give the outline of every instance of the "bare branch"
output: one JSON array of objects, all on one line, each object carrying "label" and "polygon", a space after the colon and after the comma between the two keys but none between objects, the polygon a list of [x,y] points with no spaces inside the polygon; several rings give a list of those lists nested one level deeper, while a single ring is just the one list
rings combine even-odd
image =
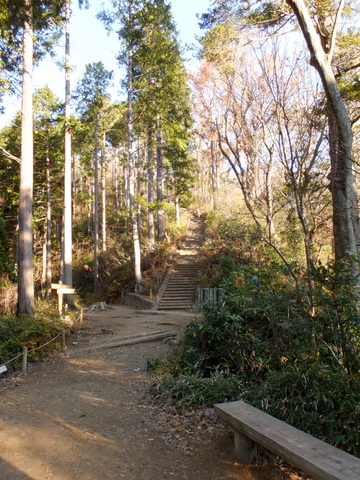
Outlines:
[{"label": "bare branch", "polygon": [[294,273],[290,265],[287,261],[285,257],[279,249],[273,243],[262,236],[262,240],[274,250],[278,255],[281,259],[288,270],[295,283],[297,293],[299,298],[301,298],[300,288],[299,281],[297,277]]},{"label": "bare branch", "polygon": [[335,50],[337,32],[342,12],[343,8],[344,8],[345,0],[340,0],[340,2],[337,10],[333,27],[331,35],[330,44],[330,49],[328,54],[329,62],[331,63]]},{"label": "bare branch", "polygon": [[5,147],[0,146],[0,151],[6,156],[12,160],[14,160],[20,164],[21,164],[21,160],[17,157],[13,155],[4,148]]}]

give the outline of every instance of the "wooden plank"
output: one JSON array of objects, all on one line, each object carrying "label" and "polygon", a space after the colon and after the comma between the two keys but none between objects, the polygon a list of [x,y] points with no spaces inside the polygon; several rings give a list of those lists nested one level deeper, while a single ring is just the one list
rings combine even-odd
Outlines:
[{"label": "wooden plank", "polygon": [[73,294],[75,291],[75,289],[71,288],[61,288],[57,290],[58,295],[71,294]]},{"label": "wooden plank", "polygon": [[51,284],[51,288],[56,290],[61,289],[69,289],[70,287],[70,285],[64,284]]},{"label": "wooden plank", "polygon": [[338,449],[269,415],[242,401],[237,401],[215,405],[214,410],[218,417],[233,428],[274,453],[279,455],[293,465],[311,475],[317,480],[360,480],[360,459]]},{"label": "wooden plank", "polygon": [[84,349],[81,349],[81,351],[101,349],[104,348],[113,348],[117,347],[133,345],[141,343],[145,343],[162,340],[173,337],[177,335],[173,330],[169,332],[162,332],[151,334],[147,334],[140,336],[132,337],[132,336],[124,338],[104,344],[92,345]]}]

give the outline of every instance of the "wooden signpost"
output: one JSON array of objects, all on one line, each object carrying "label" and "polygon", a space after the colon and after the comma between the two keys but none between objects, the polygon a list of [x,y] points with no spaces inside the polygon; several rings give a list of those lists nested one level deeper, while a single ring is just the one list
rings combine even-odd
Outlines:
[{"label": "wooden signpost", "polygon": [[62,315],[63,307],[63,295],[74,294],[75,290],[68,285],[60,283],[58,284],[51,284],[52,289],[57,290],[58,298],[58,307],[59,315]]}]

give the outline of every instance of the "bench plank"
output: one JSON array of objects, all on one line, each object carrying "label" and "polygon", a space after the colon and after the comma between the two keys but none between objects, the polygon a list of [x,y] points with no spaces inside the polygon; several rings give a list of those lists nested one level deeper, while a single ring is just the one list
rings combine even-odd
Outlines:
[{"label": "bench plank", "polygon": [[217,416],[234,429],[269,450],[279,455],[293,465],[311,475],[317,480],[360,480],[360,459],[357,458],[303,432],[242,401],[237,401],[214,405],[214,409]]}]

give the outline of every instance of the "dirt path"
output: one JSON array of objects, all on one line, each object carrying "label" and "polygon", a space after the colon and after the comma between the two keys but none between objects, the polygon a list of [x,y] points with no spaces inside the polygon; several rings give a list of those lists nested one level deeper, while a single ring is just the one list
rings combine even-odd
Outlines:
[{"label": "dirt path", "polygon": [[237,479],[246,480],[297,480],[297,476],[274,468],[269,465],[248,467],[237,463],[232,456],[231,443],[223,428],[202,412],[191,415],[180,415],[170,409],[155,405],[146,392],[152,380],[146,370],[146,359],[164,355],[169,346],[162,341],[115,348],[92,349],[88,347],[113,341],[117,338],[139,334],[174,331],[180,334],[190,317],[173,314],[152,315],[147,313],[138,313],[128,307],[118,306],[113,309],[85,316],[83,327],[76,340],[66,351],[30,368],[28,375],[0,385],[0,480],[101,480],[105,479],[152,480],[166,479],[209,480]]}]

